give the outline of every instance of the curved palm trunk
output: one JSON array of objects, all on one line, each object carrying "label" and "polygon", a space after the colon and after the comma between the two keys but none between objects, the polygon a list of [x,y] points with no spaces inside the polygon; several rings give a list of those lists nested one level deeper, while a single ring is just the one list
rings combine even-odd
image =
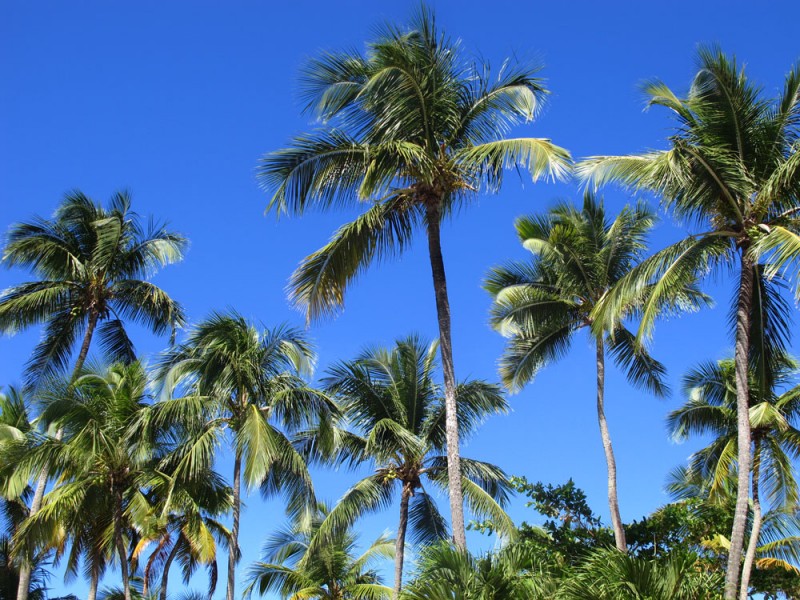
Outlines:
[{"label": "curved palm trunk", "polygon": [[754,279],[754,265],[747,255],[747,247],[742,247],[740,282],[738,293],[736,316],[735,371],[737,403],[737,433],[738,473],[737,496],[726,575],[724,594],[725,600],[736,600],[737,596],[745,529],[748,512],[751,463],[751,435],[749,417],[749,390],[748,375],[750,324]]},{"label": "curved palm trunk", "polygon": [[226,600],[234,600],[235,582],[235,570],[239,555],[238,537],[239,531],[240,509],[241,464],[242,460],[240,453],[237,451],[234,462],[233,485],[233,519],[228,561],[227,585]]},{"label": "curved palm trunk", "polygon": [[174,545],[169,554],[164,564],[159,596],[159,600],[167,600],[167,593],[169,573],[172,564],[177,554],[181,540],[179,538]]},{"label": "curved palm trunk", "polygon": [[607,464],[608,482],[608,500],[616,547],[620,552],[627,552],[627,547],[625,533],[619,510],[617,483],[616,464],[611,440],[604,409],[604,382],[605,372],[604,341],[600,336],[596,341],[597,394],[597,407],[598,421]]},{"label": "curved palm trunk", "polygon": [[169,536],[167,533],[159,542],[156,548],[147,561],[142,577],[143,583],[142,592],[142,596],[147,596],[150,589],[150,583],[153,578],[153,568],[157,559],[160,555],[166,545],[171,541]]},{"label": "curved palm trunk", "polygon": [[460,461],[456,391],[456,383],[453,360],[451,332],[450,310],[440,236],[440,216],[438,207],[428,204],[426,210],[429,253],[435,296],[439,331],[445,398],[445,420],[447,451],[448,481],[453,541],[458,548],[466,550],[466,545]]},{"label": "curved palm trunk", "polygon": [[410,483],[404,481],[401,495],[400,514],[396,543],[395,562],[395,579],[393,595],[393,600],[399,600],[402,584],[405,540],[408,521],[409,502],[413,492]]},{"label": "curved palm trunk", "polygon": [[[87,327],[78,357],[69,382],[74,381],[81,370],[87,357],[93,335],[99,318],[98,314],[92,312],[89,316]],[[44,467],[39,476],[28,515],[33,516],[40,510],[49,476],[49,468]],[[17,600],[28,600],[31,575],[31,567],[27,564],[20,565]],[[59,428],[55,437],[58,442],[63,438],[63,429]]]},{"label": "curved palm trunk", "polygon": [[753,459],[752,482],[753,516],[751,531],[742,571],[742,578],[740,588],[740,600],[747,600],[748,596],[749,582],[752,569],[755,561],[755,557],[762,523],[762,512],[760,502],[759,488],[760,466],[760,454],[758,441],[756,439]]}]

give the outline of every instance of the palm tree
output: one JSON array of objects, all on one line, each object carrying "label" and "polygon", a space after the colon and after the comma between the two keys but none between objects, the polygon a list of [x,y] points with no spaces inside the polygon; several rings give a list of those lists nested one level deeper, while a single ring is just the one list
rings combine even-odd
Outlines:
[{"label": "palm tree", "polygon": [[[146,280],[160,267],[181,260],[186,243],[183,237],[151,221],[147,228],[142,225],[137,214],[131,211],[131,198],[126,192],[114,194],[107,209],[95,203],[81,192],[77,191],[67,195],[50,220],[39,218],[12,226],[3,253],[3,261],[8,267],[18,266],[30,268],[39,279],[9,288],[0,293],[0,333],[12,333],[40,323],[45,325],[42,339],[35,349],[27,367],[28,384],[32,385],[66,369],[76,341],[83,336],[73,370],[73,378],[83,368],[95,331],[100,338],[101,347],[109,360],[129,362],[135,359],[134,348],[123,323],[128,320],[143,325],[158,335],[173,330],[184,322],[183,311],[165,292]],[[39,510],[48,478],[48,469],[45,465],[38,479],[31,507],[32,515]],[[17,600],[26,600],[27,571],[23,570]]]},{"label": "palm tree", "polygon": [[[5,443],[0,443],[0,451],[4,467],[0,472],[4,497],[12,504],[18,505],[23,515],[16,521],[19,525],[29,516],[28,501],[34,492],[27,484],[38,471],[43,453],[54,450],[54,443],[61,440],[55,436],[57,425],[44,423],[48,418],[47,411],[38,419],[32,420],[23,392],[12,387],[7,397],[0,396],[3,422],[0,426],[0,439],[5,437]],[[106,568],[110,553],[102,540],[109,527],[103,499],[105,495],[87,499],[78,512],[73,512],[69,522],[49,521],[49,532],[43,534],[39,526],[39,539],[33,540],[29,536],[17,535],[15,529],[13,555],[24,564],[30,556],[42,556],[55,551],[55,558],[60,559],[68,538],[71,543],[65,566],[65,580],[75,576],[83,559],[86,578],[90,581],[89,600],[95,600],[98,583]],[[35,394],[37,401],[44,406],[53,401],[61,401],[70,393],[63,378],[54,378],[45,383],[40,383]],[[37,589],[37,585],[29,584],[31,590]]]},{"label": "palm tree", "polygon": [[29,267],[39,279],[6,289],[0,296],[0,331],[8,334],[43,322],[46,329],[28,364],[27,372],[30,384],[66,369],[77,338],[82,334],[82,340],[73,371],[77,373],[82,368],[95,332],[99,335],[103,351],[109,360],[131,362],[135,357],[133,345],[124,328],[125,320],[143,325],[157,334],[163,334],[183,324],[183,310],[162,290],[145,280],[159,268],[181,260],[187,242],[183,237],[151,221],[147,228],[143,227],[137,214],[131,211],[131,197],[125,192],[114,194],[107,208],[102,207],[77,190],[67,195],[51,220],[39,218],[12,226],[8,234],[2,261],[9,267]]},{"label": "palm tree", "polygon": [[697,557],[691,554],[672,553],[665,559],[647,559],[620,553],[610,549],[600,549],[595,551],[561,586],[555,598],[562,600],[628,600],[632,598],[645,598],[649,600],[712,600],[717,598],[722,582],[722,575],[698,568]]},{"label": "palm tree", "polygon": [[[125,600],[131,600],[131,582],[128,547],[135,544],[137,516],[147,510],[148,505],[145,488],[168,446],[164,433],[151,425],[151,400],[147,393],[147,377],[142,364],[135,362],[128,365],[118,363],[103,369],[82,372],[74,382],[65,381],[60,395],[48,404],[42,418],[65,430],[65,441],[56,440],[42,445],[42,450],[29,458],[32,463],[49,464],[57,477],[55,487],[46,494],[40,510],[28,518],[21,526],[18,535],[40,544],[50,542],[61,529],[74,538],[73,544],[91,543],[90,558],[89,565],[91,577],[90,598],[96,594],[99,575],[97,567],[103,556],[116,556],[120,569]],[[87,518],[93,525],[89,528],[93,535],[87,536]]]},{"label": "palm tree", "polygon": [[172,475],[183,457],[177,452],[171,452],[147,485],[152,501],[151,514],[140,524],[141,538],[133,553],[133,560],[137,561],[151,545],[156,544],[146,562],[143,571],[142,595],[147,597],[157,569],[161,569],[159,600],[166,600],[170,568],[176,559],[182,568],[184,584],[187,584],[199,565],[205,565],[209,572],[208,599],[213,596],[217,581],[217,544],[227,546],[231,533],[216,519],[232,509],[232,491],[217,473],[209,469],[189,480],[182,480]]},{"label": "palm tree", "polygon": [[505,600],[509,599],[548,600],[554,598],[558,587],[558,580],[545,568],[532,548],[523,544],[512,544],[497,551],[478,557],[443,543],[424,548],[421,554],[415,578],[403,592],[402,600],[451,600],[455,598],[462,600]]},{"label": "palm tree", "polygon": [[381,585],[380,575],[372,568],[376,562],[394,556],[394,541],[381,535],[359,556],[355,555],[357,537],[349,527],[336,532],[324,546],[319,546],[313,551],[308,550],[312,540],[329,511],[324,505],[320,505],[315,513],[299,515],[289,526],[272,535],[264,547],[263,561],[255,563],[249,570],[250,583],[245,591],[246,597],[255,592],[261,595],[271,592],[279,594],[281,598],[301,598],[312,600],[385,600],[391,595],[391,589]]},{"label": "palm tree", "polygon": [[[618,322],[611,330],[591,330],[593,311],[619,280],[634,267],[646,249],[646,237],[654,222],[652,214],[642,204],[624,208],[613,221],[608,219],[602,202],[587,193],[581,211],[566,203],[558,204],[545,215],[519,218],[516,223],[517,233],[524,247],[533,253],[532,262],[516,262],[492,269],[484,285],[493,297],[491,319],[493,327],[510,339],[500,363],[501,378],[511,390],[518,390],[535,376],[539,369],[565,355],[575,334],[584,328],[591,336],[595,344],[597,383],[597,414],[608,471],[608,499],[616,545],[620,551],[626,551],[626,539],[618,504],[616,464],[605,414],[605,355],[607,350],[619,366],[625,369],[629,382],[662,396],[668,391],[662,380],[665,368],[634,343],[634,335]],[[687,287],[671,297],[671,305],[696,302],[703,298]],[[623,315],[630,315],[636,310],[634,303],[620,308]]]},{"label": "palm tree", "polygon": [[[753,465],[750,473],[753,515],[749,542],[742,571],[740,600],[748,599],[750,574],[755,561],[762,526],[762,493],[775,510],[787,510],[798,502],[798,487],[791,460],[800,454],[800,431],[792,425],[800,418],[800,386],[786,389],[797,372],[797,363],[784,355],[781,360],[769,366],[769,383],[760,382],[760,370],[751,369],[749,385],[750,403],[749,411],[753,445]],[[734,360],[726,360],[704,364],[690,371],[684,379],[684,387],[688,400],[685,405],[670,414],[668,423],[676,438],[685,439],[694,434],[714,436],[709,445],[692,455],[689,470],[710,482],[708,493],[710,499],[728,494],[728,480],[736,473],[737,445],[736,380]]]},{"label": "palm tree", "polygon": [[[37,443],[43,439],[31,414],[27,397],[21,389],[10,386],[6,393],[0,393],[0,487],[0,519],[5,526],[0,536],[0,598],[13,598],[18,588],[22,567],[18,558],[13,556],[12,540],[19,526],[29,514],[28,505],[32,491],[28,485],[29,473],[21,474],[21,469],[15,468],[16,461],[36,447]],[[30,597],[34,599],[45,598],[46,584],[51,574],[45,569],[45,562],[51,555],[46,551],[28,553],[25,568],[29,569]]]},{"label": "palm tree", "polygon": [[502,183],[504,168],[526,168],[533,179],[564,176],[570,164],[570,154],[544,138],[502,138],[512,125],[533,120],[546,91],[534,68],[506,63],[496,78],[490,77],[488,67],[467,62],[458,43],[438,30],[432,13],[423,5],[407,31],[394,26],[385,26],[364,56],[357,53],[329,53],[310,63],[304,71],[304,87],[308,110],[321,118],[323,128],[295,138],[289,147],[265,155],[258,174],[264,187],[274,192],[267,209],[301,216],[309,206],[326,210],[344,206],[356,206],[364,211],[353,221],[338,229],[328,244],[306,258],[291,277],[290,297],[312,320],[341,308],[348,285],[373,262],[399,254],[410,245],[415,229],[424,229],[427,239],[438,321],[447,409],[447,447],[451,517],[454,540],[459,547],[465,547],[462,491],[459,476],[459,447],[455,397],[456,379],[453,360],[450,309],[440,235],[441,222],[483,191],[498,191]]},{"label": "palm tree", "polygon": [[201,469],[212,466],[216,446],[227,432],[234,454],[233,477],[233,516],[228,559],[227,600],[234,600],[235,570],[239,557],[238,539],[241,504],[241,482],[243,477],[247,486],[260,486],[264,493],[284,492],[291,496],[296,508],[313,500],[313,488],[305,463],[277,424],[292,428],[310,425],[314,419],[330,410],[330,403],[300,377],[311,369],[313,352],[308,340],[300,332],[284,327],[261,331],[235,312],[215,313],[191,330],[186,341],[167,352],[161,364],[160,375],[166,393],[180,396],[159,404],[157,420],[162,423],[193,423],[198,433],[191,437],[175,470],[177,476],[195,479]]},{"label": "palm tree", "polygon": [[658,80],[645,86],[651,104],[669,108],[678,125],[669,140],[670,149],[637,155],[592,157],[580,164],[580,174],[597,185],[613,181],[630,188],[656,192],[677,217],[697,223],[700,231],[656,254],[629,276],[597,314],[596,328],[605,328],[618,319],[618,307],[625,304],[644,287],[652,285],[652,294],[644,305],[638,339],[651,334],[655,309],[671,289],[723,265],[739,267],[739,280],[736,295],[735,341],[739,478],[737,500],[725,588],[725,600],[736,598],[748,505],[748,485],[751,466],[751,436],[749,421],[748,363],[752,325],[750,319],[758,261],[768,253],[770,274],[789,267],[800,255],[800,153],[797,148],[800,130],[800,66],[788,73],[782,95],[773,101],[763,98],[761,91],[735,62],[717,49],[700,49],[699,70],[685,99],[680,97]]},{"label": "palm tree", "polygon": [[[692,460],[688,466],[681,466],[670,473],[667,490],[676,500],[676,504],[684,504],[691,520],[698,525],[690,535],[689,544],[716,571],[716,563],[723,567],[730,550],[730,541],[726,534],[730,531],[736,500],[737,470],[735,466],[725,474],[721,470],[712,472],[704,464],[701,471],[697,460]],[[776,505],[762,515],[757,539],[752,537],[753,518],[748,521],[748,536],[752,545],[756,539],[754,564],[757,570],[751,573],[753,593],[762,594],[769,598],[785,596],[776,594],[780,591],[791,598],[800,583],[800,520],[795,504],[787,508]],[[735,404],[729,409],[735,417]]]},{"label": "palm tree", "polygon": [[[2,534],[0,538],[0,598],[13,598],[17,591],[20,573],[15,561],[12,557],[12,550],[11,535]],[[45,567],[45,555],[35,555],[31,565],[30,596],[32,600],[46,600],[47,584],[51,574]]]},{"label": "palm tree", "polygon": [[[416,337],[399,340],[391,350],[376,348],[368,350],[352,361],[339,363],[330,368],[323,382],[328,393],[339,399],[345,422],[338,424],[323,422],[319,428],[298,433],[298,442],[307,455],[338,464],[372,462],[376,470],[347,490],[322,524],[312,546],[325,544],[329,535],[351,525],[362,515],[389,505],[398,487],[400,492],[400,512],[395,555],[395,600],[401,589],[406,533],[410,525],[415,543],[431,543],[447,536],[447,526],[424,482],[445,492],[450,480],[446,457],[441,454],[446,446],[445,403],[440,388],[434,381],[438,345],[434,343],[427,347]],[[509,485],[504,472],[494,465],[461,457],[461,479],[466,501],[474,513],[490,517],[500,531],[513,537],[515,528],[501,507],[506,502]],[[456,386],[461,438],[472,433],[489,414],[505,412],[507,405],[499,387],[480,381],[467,381]]]}]

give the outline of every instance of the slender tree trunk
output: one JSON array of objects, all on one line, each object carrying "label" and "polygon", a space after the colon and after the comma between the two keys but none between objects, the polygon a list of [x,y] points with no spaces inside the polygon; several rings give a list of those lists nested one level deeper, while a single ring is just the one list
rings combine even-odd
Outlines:
[{"label": "slender tree trunk", "polygon": [[[87,327],[78,357],[70,379],[70,383],[74,382],[82,368],[87,357],[93,335],[99,318],[98,314],[91,312],[89,316]],[[29,516],[33,516],[40,510],[49,476],[49,469],[46,465],[42,470],[39,475],[30,508]],[[30,552],[27,557],[19,569],[19,581],[17,595],[17,600],[28,600],[31,575]],[[59,428],[56,433],[56,440],[60,441],[63,436],[63,429]]]},{"label": "slender tree trunk", "polygon": [[122,498],[120,492],[115,492],[115,502],[114,535],[115,543],[120,562],[120,567],[124,596],[125,600],[132,600],[128,566],[128,557],[124,542],[122,531],[123,519]]},{"label": "slender tree trunk", "polygon": [[226,600],[235,600],[234,596],[235,586],[235,571],[239,556],[238,536],[239,532],[240,510],[241,463],[242,459],[240,454],[237,450],[234,463],[233,486],[233,522],[232,526],[228,562],[227,585]]},{"label": "slender tree trunk", "polygon": [[452,346],[450,310],[440,235],[440,216],[438,207],[429,204],[426,210],[429,253],[435,296],[438,322],[445,397],[445,417],[449,495],[453,541],[459,549],[466,549],[466,545],[460,461],[455,372],[454,368]]},{"label": "slender tree trunk", "polygon": [[167,593],[169,573],[171,565],[177,554],[181,541],[179,537],[176,541],[167,558],[164,565],[159,596],[159,600],[167,600]]},{"label": "slender tree trunk", "polygon": [[99,571],[93,568],[91,572],[87,600],[96,600],[97,596],[97,592],[99,584]]},{"label": "slender tree trunk", "polygon": [[99,319],[99,314],[93,311],[89,315],[87,327],[78,357],[77,357],[74,369],[70,379],[70,383],[74,382],[83,367],[89,351],[91,342]]},{"label": "slender tree trunk", "polygon": [[404,482],[401,495],[400,510],[400,515],[396,542],[395,565],[395,579],[393,595],[393,600],[399,600],[402,584],[405,542],[408,520],[409,503],[413,492],[410,482]]},{"label": "slender tree trunk", "polygon": [[755,440],[755,447],[753,459],[752,480],[753,518],[751,532],[749,541],[742,570],[742,578],[740,588],[740,600],[748,600],[749,581],[755,558],[762,522],[762,512],[760,502],[759,484],[760,470],[760,453],[758,440]]},{"label": "slender tree trunk", "polygon": [[[163,536],[152,553],[147,562],[142,577],[143,581],[142,594],[145,598],[148,594],[150,587],[150,582],[154,580],[153,569],[157,560],[161,555],[163,550],[168,544],[172,542],[172,538],[168,533]],[[180,532],[179,534],[177,539],[180,539]]]},{"label": "slender tree trunk", "polygon": [[616,464],[610,435],[604,409],[604,388],[605,370],[604,341],[600,336],[596,341],[597,394],[597,413],[601,436],[607,464],[608,484],[608,500],[616,547],[620,552],[627,552],[627,547],[625,533],[619,509],[617,486]]},{"label": "slender tree trunk", "polygon": [[749,386],[748,381],[750,322],[752,305],[754,278],[754,266],[751,259],[747,256],[747,246],[741,247],[741,269],[736,312],[735,369],[737,404],[737,431],[738,475],[737,496],[726,575],[724,595],[725,600],[736,600],[741,566],[743,544],[748,511],[751,463],[751,434],[749,418]]}]

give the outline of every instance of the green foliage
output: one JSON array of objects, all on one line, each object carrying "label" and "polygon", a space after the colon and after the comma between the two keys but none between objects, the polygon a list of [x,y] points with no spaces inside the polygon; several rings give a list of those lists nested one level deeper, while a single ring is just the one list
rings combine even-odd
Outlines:
[{"label": "green foliage", "polygon": [[8,267],[28,267],[39,279],[9,288],[0,293],[0,332],[11,334],[37,324],[44,324],[45,331],[28,364],[27,377],[30,384],[66,369],[79,334],[85,332],[83,347],[87,350],[96,324],[102,348],[109,361],[132,362],[135,357],[133,345],[124,327],[124,321],[137,322],[156,334],[172,333],[184,323],[183,309],[163,291],[146,280],[162,266],[180,261],[187,243],[184,237],[151,220],[146,227],[131,209],[131,198],[126,192],[115,194],[106,209],[77,190],[67,195],[50,220],[39,218],[12,226],[3,252],[3,263]]},{"label": "green foliage", "polygon": [[[342,527],[349,527],[362,515],[387,506],[398,488],[407,489],[411,496],[409,514],[412,536],[415,541],[427,543],[447,537],[446,523],[435,505],[433,489],[447,491],[447,461],[443,453],[446,444],[445,435],[444,399],[440,386],[434,382],[438,344],[425,345],[416,336],[397,341],[392,349],[371,348],[353,361],[337,363],[331,367],[323,381],[327,393],[338,400],[342,415],[333,422],[321,422],[319,427],[299,433],[297,440],[305,455],[315,460],[341,464],[373,463],[374,471],[347,491],[320,526],[317,543]],[[513,535],[513,524],[503,510],[507,498],[508,483],[502,470],[494,465],[462,457],[462,482],[468,506],[478,515],[491,517],[499,531]],[[479,381],[466,381],[457,386],[459,424],[463,438],[473,433],[486,417],[507,410],[506,402],[498,386]]]},{"label": "green foliage", "polygon": [[381,579],[374,567],[382,559],[393,558],[395,541],[381,535],[360,555],[355,555],[357,535],[349,528],[338,531],[322,546],[310,547],[311,542],[328,513],[327,507],[320,505],[315,513],[298,515],[289,526],[272,534],[265,546],[263,560],[252,565],[248,574],[249,583],[243,595],[276,593],[285,598],[294,597],[312,600],[384,600],[390,596],[391,590],[381,584]]},{"label": "green foliage", "polygon": [[701,569],[694,555],[676,552],[660,560],[652,560],[602,548],[588,549],[580,563],[568,571],[558,570],[543,560],[537,548],[525,543],[511,545],[479,557],[443,544],[430,547],[422,551],[414,579],[401,596],[405,600],[628,600],[716,600],[721,597],[722,578],[720,573]]},{"label": "green foliage", "polygon": [[281,425],[289,429],[308,424],[334,408],[324,395],[309,386],[301,376],[310,372],[314,357],[312,345],[301,332],[287,327],[260,330],[236,312],[216,313],[190,330],[187,340],[166,352],[159,367],[159,376],[165,400],[156,407],[155,419],[162,424],[179,424],[192,434],[183,442],[180,461],[175,467],[184,477],[191,477],[212,466],[217,445],[228,435],[230,443],[244,464],[244,480],[248,486],[260,486],[264,494],[283,492],[297,499],[309,499],[313,494],[313,487],[304,462],[281,429]]},{"label": "green foliage", "polygon": [[712,564],[715,558],[704,551],[704,542],[723,532],[730,531],[732,506],[710,504],[701,499],[693,498],[664,505],[649,515],[626,525],[626,532],[630,545],[631,553],[638,556],[658,558],[677,552],[692,552],[707,558]]},{"label": "green foliage", "polygon": [[[12,548],[11,537],[7,535],[0,535],[0,598],[16,598],[19,581],[19,570],[12,556]],[[51,573],[47,569],[49,555],[42,553],[33,557],[29,596],[30,600],[46,600],[47,585],[51,577]]]},{"label": "green foliage", "polygon": [[593,552],[570,577],[565,579],[556,597],[571,600],[627,600],[633,599],[662,600],[718,600],[721,596],[723,579],[720,573],[707,571],[698,567],[696,556],[677,552],[671,554],[662,560],[650,560],[625,554],[613,549],[600,549]]},{"label": "green foliage", "polygon": [[495,552],[491,552],[481,556],[474,556],[467,551],[459,550],[443,542],[424,549],[421,553],[413,579],[400,597],[404,600],[502,600],[509,599],[543,600],[552,598],[558,584],[542,566],[536,554],[524,545],[512,545]]},{"label": "green foliage", "polygon": [[539,482],[531,483],[524,477],[512,477],[511,482],[515,490],[530,499],[526,504],[545,518],[541,525],[532,525],[524,521],[519,528],[519,540],[527,545],[538,555],[540,560],[545,560],[553,570],[567,569],[580,563],[592,549],[605,547],[614,543],[613,532],[603,525],[599,517],[595,515],[588,504],[585,493],[575,485],[572,479],[564,484],[555,486]]},{"label": "green foliage", "polygon": [[563,178],[571,165],[569,153],[543,138],[502,139],[511,126],[532,120],[547,92],[533,67],[507,62],[497,74],[465,57],[459,43],[438,29],[433,14],[423,5],[407,29],[389,25],[379,30],[366,55],[354,52],[327,53],[309,62],[303,72],[303,91],[308,111],[321,119],[321,129],[296,137],[288,147],[267,154],[261,162],[258,177],[272,196],[267,210],[300,215],[310,208],[328,209],[354,205],[365,212],[336,232],[328,244],[304,260],[290,281],[291,299],[313,319],[337,311],[343,304],[346,289],[371,263],[396,256],[409,246],[415,229],[445,218],[482,191],[498,191],[507,168],[527,169],[534,180],[544,177]]},{"label": "green foliage", "polygon": [[[287,327],[260,329],[235,312],[215,313],[191,330],[186,341],[172,348],[165,354],[159,367],[159,378],[165,400],[156,406],[154,419],[157,423],[176,426],[183,435],[174,468],[176,476],[190,480],[200,477],[213,466],[218,445],[225,441],[232,447],[234,457],[232,506],[234,523],[238,522],[242,503],[239,487],[242,479],[248,487],[258,487],[265,496],[281,493],[289,500],[291,510],[299,511],[315,504],[314,488],[305,461],[288,438],[289,431],[314,425],[319,419],[329,419],[336,408],[325,395],[310,387],[303,378],[312,368],[314,359],[313,348],[303,333]],[[237,525],[233,526],[229,536],[228,595],[232,597],[235,583],[234,570],[239,554]]]},{"label": "green foliage", "polygon": [[[545,214],[518,218],[516,222],[517,234],[522,245],[533,254],[530,262],[514,262],[492,269],[483,286],[492,296],[491,323],[509,341],[500,362],[502,380],[511,390],[518,390],[534,378],[540,369],[565,355],[569,350],[574,334],[591,326],[595,309],[612,290],[619,280],[626,276],[644,256],[648,234],[656,219],[644,205],[627,206],[610,222],[602,201],[587,193],[581,210],[567,203],[560,203]],[[622,307],[613,327],[593,332],[594,337],[605,338],[610,355],[625,372],[631,383],[660,396],[668,391],[663,379],[666,369],[634,341],[634,335],[621,325],[622,320],[637,314],[642,298],[637,298]],[[677,305],[694,306],[705,302],[705,297],[688,284],[676,291],[660,305],[661,312],[670,311]]]},{"label": "green foliage", "polygon": [[27,544],[37,548],[54,548],[61,554],[66,542],[71,542],[66,567],[67,575],[74,575],[82,558],[87,578],[95,580],[101,576],[109,562],[116,558],[122,569],[123,586],[128,591],[129,549],[138,539],[137,525],[150,510],[147,494],[148,485],[171,446],[164,430],[151,426],[151,402],[147,390],[147,377],[142,364],[135,362],[129,365],[118,364],[81,372],[73,384],[68,381],[53,382],[42,418],[64,432],[63,439],[48,440],[26,458],[38,469],[47,463],[59,481],[45,496],[41,509],[27,518],[20,526],[15,537],[15,545]]},{"label": "green foliage", "polygon": [[[800,417],[798,402],[800,386],[791,386],[798,373],[797,363],[785,354],[770,349],[763,362],[756,363],[749,373],[750,422],[754,447],[754,460],[759,469],[753,476],[759,479],[756,484],[767,502],[778,508],[792,505],[797,501],[798,491],[791,459],[800,453],[800,431],[794,427]],[[710,482],[709,497],[713,500],[716,495],[728,493],[728,484],[737,471],[737,430],[735,364],[732,359],[702,364],[691,370],[684,378],[684,389],[687,400],[684,405],[670,414],[667,422],[676,439],[686,439],[693,435],[710,435],[712,443],[691,455],[689,469]]]}]

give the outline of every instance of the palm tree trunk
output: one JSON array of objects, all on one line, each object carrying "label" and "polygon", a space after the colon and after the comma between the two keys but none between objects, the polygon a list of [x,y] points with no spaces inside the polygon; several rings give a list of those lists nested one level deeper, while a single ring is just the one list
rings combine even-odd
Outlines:
[{"label": "palm tree trunk", "polygon": [[459,549],[466,549],[466,545],[460,461],[456,390],[456,382],[453,359],[451,331],[450,310],[440,236],[440,219],[439,208],[429,203],[426,208],[429,254],[436,302],[445,397],[445,420],[448,474],[448,481],[453,541]]},{"label": "palm tree trunk", "polygon": [[97,596],[97,592],[99,584],[99,570],[92,567],[90,578],[89,588],[87,598],[87,600],[96,600]]},{"label": "palm tree trunk", "polygon": [[625,533],[620,514],[618,500],[616,464],[611,440],[604,409],[604,387],[605,371],[604,342],[601,336],[596,339],[597,396],[597,409],[598,421],[607,464],[608,482],[608,500],[616,547],[620,552],[627,552],[627,547]]},{"label": "palm tree trunk", "polygon": [[169,573],[171,565],[177,554],[181,541],[179,537],[176,541],[167,558],[164,565],[159,596],[159,600],[167,600],[167,593]]},{"label": "palm tree trunk", "polygon": [[758,440],[754,440],[755,444],[755,449],[753,459],[752,482],[753,518],[751,531],[742,571],[742,578],[740,588],[740,600],[748,600],[749,581],[755,558],[762,522],[762,514],[760,502],[759,488],[760,466],[760,453]]},{"label": "palm tree trunk", "polygon": [[[87,327],[78,357],[70,379],[70,383],[74,382],[84,365],[99,317],[93,310],[89,315]],[[35,515],[41,508],[46,487],[49,476],[49,469],[46,465],[40,473],[34,493],[29,512],[29,516]],[[17,600],[28,600],[31,575],[31,565],[23,563],[19,570],[19,581],[17,595]],[[55,440],[60,441],[63,436],[63,429],[59,428],[56,433]]]},{"label": "palm tree trunk", "polygon": [[122,534],[123,517],[122,498],[120,492],[115,492],[114,538],[116,547],[120,562],[120,567],[124,596],[125,600],[132,600],[131,592],[128,565],[128,558]]},{"label": "palm tree trunk", "polygon": [[394,600],[399,600],[402,584],[405,542],[408,520],[409,503],[412,495],[412,488],[410,483],[404,481],[401,495],[400,510],[400,516],[396,542],[395,565],[395,579],[393,597]]},{"label": "palm tree trunk", "polygon": [[235,580],[235,570],[239,556],[238,537],[239,531],[240,509],[241,464],[242,460],[240,453],[237,451],[234,462],[233,485],[233,522],[232,526],[228,562],[227,587],[226,600],[234,600]]},{"label": "palm tree trunk", "polygon": [[77,358],[73,372],[71,376],[70,382],[74,382],[83,367],[89,351],[90,346],[99,318],[99,314],[93,311],[89,315],[87,327],[78,357]]},{"label": "palm tree trunk", "polygon": [[737,596],[745,530],[748,512],[751,463],[751,435],[749,417],[749,386],[748,382],[750,322],[752,305],[754,278],[754,266],[752,261],[747,255],[748,247],[744,245],[741,249],[741,270],[736,313],[735,368],[737,404],[737,432],[738,474],[737,497],[728,559],[724,592],[724,600],[736,600]]},{"label": "palm tree trunk", "polygon": [[150,583],[153,579],[153,568],[157,560],[161,554],[164,548],[171,540],[169,533],[163,536],[150,556],[145,566],[142,576],[143,583],[142,592],[142,596],[147,596],[150,588]]}]

